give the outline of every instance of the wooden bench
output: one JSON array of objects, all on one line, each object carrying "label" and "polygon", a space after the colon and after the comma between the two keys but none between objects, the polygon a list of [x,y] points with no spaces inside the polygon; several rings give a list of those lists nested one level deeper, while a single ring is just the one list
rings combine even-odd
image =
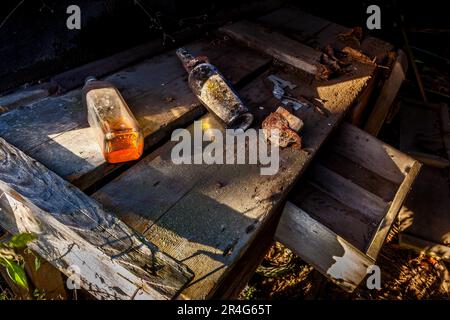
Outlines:
[{"label": "wooden bench", "polygon": [[[79,88],[59,96],[52,96],[26,106],[19,107],[0,116],[0,134],[5,140],[2,145],[6,154],[17,154],[32,165],[23,173],[30,175],[36,167],[58,181],[58,185],[39,184],[40,191],[32,198],[14,182],[14,172],[3,178],[6,167],[1,167],[0,180],[3,191],[8,193],[8,202],[1,203],[3,209],[13,202],[42,220],[65,210],[66,205],[43,204],[41,197],[60,185],[71,198],[74,194],[109,218],[114,217],[129,238],[138,240],[160,256],[162,269],[171,267],[173,277],[164,272],[157,279],[177,279],[168,291],[155,284],[147,289],[146,298],[161,298],[155,292],[169,298],[197,299],[235,297],[243,287],[270,245],[287,196],[325,141],[339,125],[352,107],[357,106],[355,119],[359,119],[378,74],[376,65],[356,59],[351,60],[353,71],[320,82],[310,75],[321,54],[318,50],[329,44],[342,49],[339,34],[350,30],[290,8],[276,11],[255,21],[223,27],[220,32],[186,46],[195,54],[206,55],[238,89],[239,94],[255,115],[254,128],[260,128],[262,120],[281,103],[274,98],[266,77],[273,74],[298,86],[290,92],[292,96],[315,98],[323,101],[324,114],[313,109],[301,108],[293,113],[305,122],[302,149],[286,148],[280,151],[281,166],[277,175],[261,176],[259,165],[175,165],[170,158],[173,142],[166,141],[174,129],[187,126],[192,131],[192,121],[200,117],[206,127],[224,130],[210,114],[202,115],[206,112],[187,86],[187,75],[173,51],[158,55],[105,77],[120,89],[145,133],[145,156],[135,163],[112,165],[106,163],[88,126]],[[393,46],[368,36],[358,47],[382,63]],[[64,230],[81,235],[81,243],[99,244],[88,237],[98,231],[78,234],[77,219],[64,222]],[[283,43],[269,43],[262,35],[268,26],[283,34]],[[49,258],[47,252],[38,249],[43,240],[39,239],[33,248],[63,272],[70,275],[66,267]],[[86,278],[82,288],[99,298],[107,298],[94,290],[91,284],[95,279]],[[131,289],[115,298],[137,298]],[[12,232],[17,231],[17,225],[1,221]],[[314,59],[305,66],[305,56]],[[296,56],[292,48],[305,52]],[[92,198],[84,195],[74,186],[89,194]],[[114,243],[114,250],[124,249]],[[73,184],[62,182],[56,175]],[[115,256],[111,250],[106,256]],[[285,62],[272,64],[273,60]],[[272,50],[262,50],[272,46]]]},{"label": "wooden bench", "polygon": [[369,267],[375,265],[378,254],[420,169],[420,163],[407,155],[382,142],[365,132],[349,124],[344,124],[321,153],[304,178],[293,191],[285,208],[277,230],[275,238],[287,246],[324,275],[348,291],[353,291],[367,275]]}]

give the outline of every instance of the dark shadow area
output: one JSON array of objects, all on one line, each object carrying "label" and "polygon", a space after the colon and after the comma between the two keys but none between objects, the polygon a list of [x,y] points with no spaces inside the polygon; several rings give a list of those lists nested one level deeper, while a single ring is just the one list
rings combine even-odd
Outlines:
[{"label": "dark shadow area", "polygon": [[[240,1],[236,0],[226,1],[201,1],[189,2],[177,0],[160,1],[150,0],[99,0],[93,1],[81,0],[76,2],[51,0],[30,1],[26,0],[8,0],[1,3],[0,11],[0,93],[18,86],[46,79],[50,76],[107,56],[152,40],[159,42],[161,48],[172,47],[174,39],[173,34],[181,30],[189,30],[198,37],[207,30],[236,17],[244,15],[249,16],[257,15],[278,5],[282,1]],[[81,12],[81,29],[69,30],[65,24],[71,15],[66,13],[67,7],[74,4],[79,5]]]}]

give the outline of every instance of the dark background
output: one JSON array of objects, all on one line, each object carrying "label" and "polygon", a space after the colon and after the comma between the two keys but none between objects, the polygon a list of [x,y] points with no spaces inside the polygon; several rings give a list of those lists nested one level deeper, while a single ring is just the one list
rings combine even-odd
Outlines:
[{"label": "dark background", "polygon": [[[401,47],[402,43],[398,30],[399,13],[405,14],[405,23],[408,27],[444,29],[441,33],[428,34],[418,33],[411,33],[411,42],[415,45],[427,48],[445,57],[449,56],[450,23],[445,1],[429,1],[423,2],[401,1],[254,1],[245,0],[210,1],[155,0],[78,0],[72,1],[58,0],[2,0],[0,12],[0,95],[13,88],[32,83],[68,69],[112,54],[151,40],[161,41],[162,46],[178,45],[171,42],[171,35],[178,30],[187,28],[204,32],[228,21],[259,15],[278,2],[289,3],[334,22],[347,26],[364,26],[367,18],[366,9],[369,4],[379,4],[382,12],[382,30],[372,33]],[[82,30],[67,30],[66,21],[69,16],[65,11],[70,4],[77,4],[81,9]]]}]

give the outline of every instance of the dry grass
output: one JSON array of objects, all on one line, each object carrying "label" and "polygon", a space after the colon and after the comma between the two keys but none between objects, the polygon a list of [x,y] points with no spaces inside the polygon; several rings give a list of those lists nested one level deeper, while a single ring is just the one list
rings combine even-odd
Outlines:
[{"label": "dry grass", "polygon": [[247,287],[241,294],[241,299],[363,299],[371,300],[436,299],[450,299],[450,278],[449,274],[450,264],[438,259],[418,254],[410,250],[400,248],[397,243],[397,228],[393,228],[388,240],[381,251],[377,261],[382,273],[382,290],[371,290],[365,287],[363,282],[360,287],[350,294],[344,291],[321,275],[306,263],[293,255],[290,251],[279,243],[274,244],[262,263],[263,268],[259,268],[249,283]]}]

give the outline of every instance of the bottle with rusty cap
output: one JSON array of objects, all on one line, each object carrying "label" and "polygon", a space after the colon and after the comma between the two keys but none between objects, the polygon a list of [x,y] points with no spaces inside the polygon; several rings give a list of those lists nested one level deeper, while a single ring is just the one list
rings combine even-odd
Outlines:
[{"label": "bottle with rusty cap", "polygon": [[207,57],[195,57],[184,48],[180,48],[175,52],[182,62],[184,67],[189,74],[188,78],[188,82],[194,93],[207,109],[224,123],[227,128],[246,130],[253,123],[253,116],[246,107],[228,82],[218,70],[216,67],[209,63]]},{"label": "bottle with rusty cap", "polygon": [[138,123],[120,93],[111,83],[104,81],[100,81],[93,77],[88,77],[82,90],[83,105],[87,110],[88,121],[90,125],[94,130],[106,161],[110,163],[117,163],[135,160],[141,156],[143,151],[143,133]]}]

